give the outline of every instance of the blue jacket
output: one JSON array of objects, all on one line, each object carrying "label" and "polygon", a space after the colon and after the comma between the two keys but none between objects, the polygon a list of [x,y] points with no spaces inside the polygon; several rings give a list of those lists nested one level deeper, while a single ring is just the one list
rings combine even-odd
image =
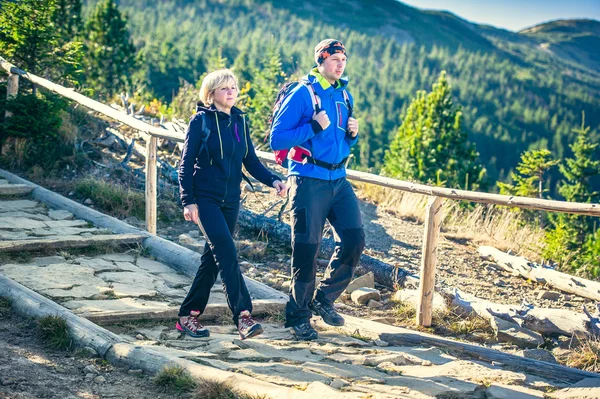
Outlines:
[{"label": "blue jacket", "polygon": [[[236,202],[240,200],[240,185],[242,178],[242,164],[251,175],[267,186],[272,187],[274,181],[281,179],[265,168],[256,155],[250,136],[247,119],[243,118],[243,112],[234,106],[231,110],[231,115],[219,111],[213,106],[209,108],[197,107],[198,113],[193,116],[189,122],[179,167],[179,175],[180,195],[183,206],[196,203],[196,199],[201,196],[210,197],[222,202]],[[201,127],[201,113],[204,113],[208,128],[211,132],[207,142],[207,149],[198,154],[202,142]]]},{"label": "blue jacket", "polygon": [[[323,131],[315,121],[311,123],[314,113],[311,97],[312,93],[302,84],[297,85],[282,103],[281,107],[274,117],[270,138],[270,144],[273,150],[289,149],[295,146],[300,145],[310,150],[314,158],[329,163],[338,163],[349,156],[351,147],[357,142],[358,135],[354,138],[350,138],[346,133],[348,118],[348,110],[343,91],[347,86],[347,79],[340,79],[336,88],[320,75],[315,68],[306,77],[312,84],[321,102],[320,107],[328,114],[331,124]],[[346,176],[346,169],[342,168],[331,171],[311,163],[304,164],[289,160],[289,175],[296,175],[310,177],[325,180],[334,180]],[[347,91],[350,103],[353,107],[353,98]]]}]

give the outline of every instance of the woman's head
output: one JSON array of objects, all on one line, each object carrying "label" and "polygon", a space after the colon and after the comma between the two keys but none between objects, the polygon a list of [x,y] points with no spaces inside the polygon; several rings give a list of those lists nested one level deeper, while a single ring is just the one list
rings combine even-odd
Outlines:
[{"label": "woman's head", "polygon": [[215,104],[219,108],[231,109],[237,100],[238,94],[238,83],[237,79],[231,70],[227,69],[220,69],[210,73],[203,79],[200,91],[200,101],[206,105]]}]

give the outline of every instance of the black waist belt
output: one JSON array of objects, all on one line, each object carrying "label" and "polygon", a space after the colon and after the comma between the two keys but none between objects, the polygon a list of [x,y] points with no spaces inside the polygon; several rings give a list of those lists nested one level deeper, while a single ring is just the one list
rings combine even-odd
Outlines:
[{"label": "black waist belt", "polygon": [[302,159],[304,164],[309,163],[332,171],[335,170],[340,169],[344,167],[348,157],[344,158],[341,162],[337,163],[330,163],[319,160],[310,156],[306,156]]}]

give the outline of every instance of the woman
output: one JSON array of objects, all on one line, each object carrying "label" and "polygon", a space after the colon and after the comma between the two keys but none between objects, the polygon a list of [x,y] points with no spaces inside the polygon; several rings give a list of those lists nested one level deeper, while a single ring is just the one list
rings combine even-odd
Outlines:
[{"label": "woman", "polygon": [[[176,329],[193,337],[206,337],[210,332],[197,320],[205,308],[212,288],[220,271],[229,307],[241,338],[245,339],[262,333],[262,326],[251,318],[252,303],[238,264],[235,244],[232,236],[237,222],[240,204],[240,185],[242,178],[242,163],[250,174],[264,184],[275,188],[280,196],[285,196],[287,188],[284,183],[261,164],[256,155],[249,135],[248,122],[243,112],[234,106],[238,96],[237,79],[230,70],[222,69],[208,74],[203,80],[200,92],[200,100],[206,107],[199,105],[196,114],[191,118],[187,131],[179,171],[179,182],[185,220],[198,224],[206,239],[206,243],[200,266],[190,289],[180,308]],[[204,121],[208,130],[204,130]]]}]

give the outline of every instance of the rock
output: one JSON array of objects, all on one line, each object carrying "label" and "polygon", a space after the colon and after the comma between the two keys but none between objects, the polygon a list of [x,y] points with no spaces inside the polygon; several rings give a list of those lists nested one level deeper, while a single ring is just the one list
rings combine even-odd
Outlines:
[{"label": "rock", "polygon": [[88,373],[85,375],[85,379],[89,381],[90,381],[95,378],[96,375],[93,373]]},{"label": "rock", "polygon": [[145,340],[145,338],[142,334],[138,334],[134,337],[138,340]]},{"label": "rock", "polygon": [[70,191],[68,194],[68,196],[72,196],[75,195],[75,191]]},{"label": "rock", "polygon": [[94,378],[94,382],[97,383],[101,384],[106,382],[106,381],[105,377],[101,376],[98,376]]},{"label": "rock", "polygon": [[85,346],[82,350],[83,352],[91,357],[98,357],[98,355],[97,351],[93,348],[89,346]]},{"label": "rock", "polygon": [[335,379],[331,382],[330,386],[335,389],[340,389],[350,385],[350,383],[342,379]]},{"label": "rock", "polygon": [[363,287],[355,290],[351,295],[352,301],[357,304],[362,305],[368,304],[369,300],[373,300],[380,301],[381,299],[380,293],[377,289]]},{"label": "rock", "polygon": [[494,384],[486,390],[487,399],[544,399],[544,394],[543,392],[515,385],[498,385]]},{"label": "rock", "polygon": [[128,370],[128,374],[136,376],[140,376],[143,375],[143,370],[139,369],[130,369],[132,370]]},{"label": "rock", "polygon": [[181,338],[182,333],[175,331],[170,331],[165,333],[164,334],[164,339],[169,340],[176,340],[180,338]]},{"label": "rock", "polygon": [[544,343],[544,339],[541,334],[519,326],[518,324],[509,322],[505,320],[495,317],[494,319],[496,326],[498,340],[502,342],[509,342],[523,348],[536,348]]},{"label": "rock", "polygon": [[205,242],[204,240],[201,240],[194,238],[187,234],[183,234],[179,235],[178,240],[179,244],[187,248],[197,252],[202,253],[204,252]]},{"label": "rock", "polygon": [[365,287],[375,289],[374,273],[370,272],[353,280],[346,288],[345,292],[350,294],[359,288]]},{"label": "rock", "polygon": [[93,204],[93,201],[89,198],[87,198],[84,202],[84,204],[89,205]]},{"label": "rock", "polygon": [[542,290],[538,294],[537,299],[539,300],[544,299],[553,301],[557,301],[561,296],[562,295],[558,292]]},{"label": "rock", "polygon": [[495,279],[497,280],[494,280],[494,285],[498,287],[505,287],[506,285],[506,284],[503,280],[499,279]]},{"label": "rock", "polygon": [[84,368],[84,373],[85,371],[86,375],[88,374],[94,374],[99,375],[100,373],[98,369],[94,366],[93,365],[89,365]]},{"label": "rock", "polygon": [[49,217],[55,220],[69,220],[74,218],[74,216],[71,212],[64,210],[51,210],[47,213]]},{"label": "rock", "polygon": [[570,387],[564,389],[549,393],[546,394],[546,398],[551,399],[596,399],[600,398],[600,388],[594,387]]},{"label": "rock", "polygon": [[190,237],[195,238],[199,238],[200,236],[200,231],[197,229],[193,230],[192,230],[187,233]]},{"label": "rock", "polygon": [[384,306],[383,303],[375,300],[369,300],[368,304],[366,305],[370,308],[380,308]]},{"label": "rock", "polygon": [[598,378],[586,378],[572,385],[571,388],[578,387],[585,387],[589,388],[590,387],[594,387],[599,388],[600,386],[600,377]]},{"label": "rock", "polygon": [[373,341],[374,345],[380,347],[385,347],[389,346],[389,343],[385,341],[378,339],[377,339]]},{"label": "rock", "polygon": [[546,350],[542,349],[526,349],[518,352],[517,354],[526,358],[543,361],[551,363],[558,363],[552,353]]}]

